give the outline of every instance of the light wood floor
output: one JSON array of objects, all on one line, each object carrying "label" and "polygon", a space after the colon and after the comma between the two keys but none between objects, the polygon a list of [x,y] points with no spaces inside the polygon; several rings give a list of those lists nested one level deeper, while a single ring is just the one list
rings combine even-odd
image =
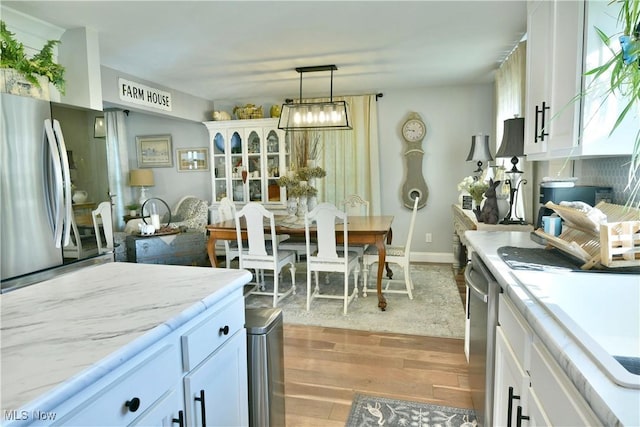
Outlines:
[{"label": "light wood floor", "polygon": [[343,426],[348,416],[354,394],[359,393],[465,408],[472,408],[463,340],[394,334],[390,334],[297,325],[284,325],[284,332],[286,422],[289,427],[316,426],[320,427]]}]

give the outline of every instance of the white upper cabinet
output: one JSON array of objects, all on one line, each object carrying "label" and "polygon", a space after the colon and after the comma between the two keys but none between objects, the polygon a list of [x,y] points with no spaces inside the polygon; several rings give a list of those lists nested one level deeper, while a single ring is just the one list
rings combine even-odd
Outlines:
[{"label": "white upper cabinet", "polygon": [[[602,76],[596,83],[591,76],[584,76],[585,72],[605,63],[611,58],[611,53],[597,35],[596,27],[611,35],[619,32],[617,22],[618,8],[607,1],[528,1],[528,31],[527,64],[525,140],[525,153],[530,161],[561,158],[618,155],[628,155],[632,153],[635,136],[638,129],[637,118],[629,117],[615,133],[609,134],[624,104],[619,94],[605,96],[609,75]],[[613,40],[613,47],[617,49],[617,40]]]}]

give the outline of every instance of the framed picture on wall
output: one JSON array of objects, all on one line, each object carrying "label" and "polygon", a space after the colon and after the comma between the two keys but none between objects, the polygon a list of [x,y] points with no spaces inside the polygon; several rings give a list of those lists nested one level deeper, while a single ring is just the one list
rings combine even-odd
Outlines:
[{"label": "framed picture on wall", "polygon": [[201,171],[209,171],[209,161],[208,148],[202,147],[204,148],[192,148],[176,149],[177,167],[178,171],[188,171],[192,172]]},{"label": "framed picture on wall", "polygon": [[172,140],[171,135],[155,135],[151,136],[137,136],[136,139],[138,164],[138,168],[173,167],[173,159]]}]

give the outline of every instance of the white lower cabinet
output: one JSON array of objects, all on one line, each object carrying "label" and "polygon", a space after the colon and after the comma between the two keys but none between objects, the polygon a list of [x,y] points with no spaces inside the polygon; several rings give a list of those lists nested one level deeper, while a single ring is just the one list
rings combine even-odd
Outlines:
[{"label": "white lower cabinet", "polygon": [[531,379],[531,390],[536,396],[550,425],[565,426],[597,426],[601,423],[566,375],[548,352],[542,343],[536,337],[532,345],[530,373]]},{"label": "white lower cabinet", "polygon": [[54,409],[55,421],[41,419],[30,425],[73,426],[172,426],[176,427],[225,426],[248,426],[248,400],[246,334],[244,327],[244,300],[241,288],[215,304],[157,342],[92,383]]},{"label": "white lower cabinet", "polygon": [[523,318],[504,294],[500,294],[496,345],[494,401],[494,425],[499,426],[597,426],[601,424],[584,399]]},{"label": "white lower cabinet", "polygon": [[247,401],[244,397],[248,395],[246,373],[247,369],[246,356],[246,331],[240,330],[225,345],[209,357],[184,378],[185,397],[187,426],[199,427],[204,426],[241,426],[248,425]]},{"label": "white lower cabinet", "polygon": [[517,408],[522,407],[524,403],[523,399],[525,396],[524,392],[529,384],[528,376],[517,359],[503,332],[502,328],[498,325],[496,336],[496,365],[494,389],[494,425],[499,426],[516,426],[516,420]]},{"label": "white lower cabinet", "polygon": [[172,426],[179,427],[184,426],[185,419],[184,410],[180,409],[183,405],[183,393],[181,387],[176,387],[166,393],[150,408],[140,417],[129,426],[136,427],[167,427]]}]

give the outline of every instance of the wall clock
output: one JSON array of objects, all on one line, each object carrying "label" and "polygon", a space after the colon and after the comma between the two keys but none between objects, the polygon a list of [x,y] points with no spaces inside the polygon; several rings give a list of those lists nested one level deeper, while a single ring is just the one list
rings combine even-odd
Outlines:
[{"label": "wall clock", "polygon": [[422,163],[424,152],[422,149],[422,142],[426,135],[427,131],[426,125],[417,112],[411,112],[402,125],[401,131],[402,137],[407,145],[404,153],[406,161],[406,172],[405,181],[402,188],[402,197],[404,206],[412,210],[415,197],[419,197],[418,209],[423,208],[426,204],[428,196],[428,188],[422,173]]}]

